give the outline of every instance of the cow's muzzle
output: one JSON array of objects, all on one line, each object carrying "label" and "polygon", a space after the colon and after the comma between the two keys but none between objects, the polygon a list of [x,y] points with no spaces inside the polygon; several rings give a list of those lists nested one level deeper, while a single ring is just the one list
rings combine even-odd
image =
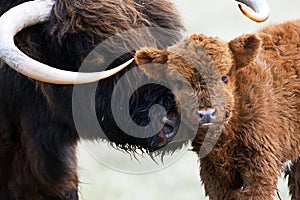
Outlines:
[{"label": "cow's muzzle", "polygon": [[169,115],[162,117],[161,122],[162,123],[164,124],[163,128],[154,136],[152,138],[150,144],[152,152],[153,151],[154,151],[161,148],[165,146],[172,141],[172,140],[176,135],[180,122],[180,116],[178,115],[167,114]]}]

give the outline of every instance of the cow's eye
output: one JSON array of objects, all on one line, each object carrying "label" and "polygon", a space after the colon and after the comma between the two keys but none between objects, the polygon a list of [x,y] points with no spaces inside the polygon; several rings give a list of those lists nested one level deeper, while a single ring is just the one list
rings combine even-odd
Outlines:
[{"label": "cow's eye", "polygon": [[178,89],[182,89],[184,84],[182,81],[178,81],[177,83],[177,87]]},{"label": "cow's eye", "polygon": [[228,79],[229,78],[225,75],[221,77],[222,82],[227,83]]}]

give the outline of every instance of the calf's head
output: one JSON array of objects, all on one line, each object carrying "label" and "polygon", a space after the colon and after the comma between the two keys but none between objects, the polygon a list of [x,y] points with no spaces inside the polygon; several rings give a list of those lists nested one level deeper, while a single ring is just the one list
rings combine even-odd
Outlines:
[{"label": "calf's head", "polygon": [[[255,35],[244,35],[233,40],[228,43],[223,41],[218,38],[208,37],[202,34],[194,34],[188,38],[165,50],[151,49],[143,49],[137,52],[135,58],[140,67],[149,77],[169,82],[176,83],[177,86],[172,88],[177,95],[177,99],[181,99],[183,102],[177,102],[181,108],[181,110],[185,110],[186,116],[182,116],[189,119],[188,124],[194,124],[194,120],[200,125],[197,131],[229,123],[232,117],[235,113],[235,103],[238,99],[236,92],[236,86],[241,83],[237,82],[239,72],[245,69],[246,66],[253,65],[261,45],[259,37]],[[196,102],[189,100],[183,100],[193,96]],[[185,88],[193,88],[189,91]],[[150,68],[151,64],[154,67]]]}]

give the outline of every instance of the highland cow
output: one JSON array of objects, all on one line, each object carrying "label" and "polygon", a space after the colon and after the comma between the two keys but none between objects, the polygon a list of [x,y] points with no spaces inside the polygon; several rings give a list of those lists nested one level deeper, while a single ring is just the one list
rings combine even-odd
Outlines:
[{"label": "highland cow", "polygon": [[[135,123],[142,127],[146,127],[153,122],[163,128],[150,136],[147,132],[138,132],[133,135],[123,131],[114,120],[111,100],[115,85],[127,72],[133,72],[135,80],[126,80],[124,86],[134,88],[139,80],[150,80],[145,74],[141,74],[135,63],[131,63],[126,69],[121,64],[133,57],[136,50],[147,46],[161,48],[165,48],[179,41],[183,27],[180,17],[172,4],[166,0],[126,0],[117,2],[113,0],[37,0],[33,2],[3,0],[0,4],[0,56],[1,60],[0,75],[0,185],[0,199],[28,199],[32,200],[61,199],[73,200],[78,199],[77,194],[78,179],[75,153],[79,135],[89,139],[103,139],[108,141],[113,145],[129,152],[133,152],[137,149],[147,152],[155,151],[165,146],[177,136],[181,113],[176,103],[176,98],[171,90],[159,84],[146,84],[133,93],[128,106],[130,116]],[[86,91],[92,84],[84,84],[80,94],[86,101],[73,109],[73,84],[93,82],[104,78],[97,85],[95,94],[91,94]],[[89,114],[94,111],[105,135],[100,135],[90,130]],[[253,8],[257,13],[244,13],[251,18],[264,19],[268,18],[268,12],[261,13],[257,8],[258,2],[246,1],[247,5]],[[75,111],[81,113],[85,113],[82,120],[86,126],[78,128],[73,115]],[[89,68],[85,72],[91,73],[77,73],[83,63],[89,63]],[[172,143],[172,149],[180,148],[187,140]],[[159,109],[152,113],[150,111],[153,105],[161,105],[165,109]],[[121,104],[125,103],[126,99],[121,98],[128,92],[124,90],[119,95]],[[104,66],[108,67],[106,72],[92,72],[101,70]],[[106,44],[99,49],[96,48],[102,42]],[[26,3],[11,9],[12,7],[24,2]],[[90,52],[95,48],[97,49],[91,56]],[[194,137],[191,133],[187,138]],[[90,102],[96,103],[91,106]]]},{"label": "highland cow", "polygon": [[[183,97],[192,95],[199,100],[197,105],[185,103],[183,109],[189,109],[190,119],[199,121],[198,133],[192,143],[193,151],[198,153],[200,160],[200,174],[207,196],[213,200],[240,200],[244,199],[267,200],[273,199],[276,189],[278,177],[285,163],[290,160],[295,161],[300,155],[300,26],[300,20],[296,20],[277,25],[270,25],[253,34],[248,34],[238,37],[227,43],[218,38],[206,36],[202,34],[195,34],[166,50],[150,49],[142,49],[136,53],[135,60],[149,77],[165,80],[171,80],[179,78],[174,72],[179,72],[186,80],[178,84],[177,89]],[[293,200],[300,198],[295,192],[297,188],[297,181],[291,177],[289,185]],[[187,93],[182,85],[188,85],[194,88],[194,94]],[[149,70],[148,66],[156,62],[156,70]],[[218,73],[213,69],[217,68]]]},{"label": "highland cow", "polygon": [[[79,137],[72,117],[72,85],[55,85],[33,80],[17,72],[2,62],[0,70],[0,164],[0,199],[53,200],[64,199],[73,200],[77,199],[77,186],[78,182],[76,160],[76,147]],[[48,21],[22,30],[15,38],[16,45],[29,56],[39,61],[64,70],[78,71],[83,60],[99,43],[122,31],[150,27],[160,28],[161,32],[155,32],[150,29],[145,29],[142,37],[138,38],[134,35],[130,38],[118,37],[101,55],[107,60],[105,55],[114,56],[117,52],[109,52],[117,45],[122,49],[129,49],[126,53],[115,59],[113,63],[98,63],[104,65],[109,64],[108,69],[113,68],[130,59],[134,53],[132,49],[145,46],[152,37],[152,45],[161,48],[166,47],[180,40],[183,27],[180,17],[170,2],[161,0],[139,1],[88,0],[81,1],[73,0],[57,0],[54,5]],[[166,144],[167,140],[158,140],[164,134],[175,134],[175,127],[171,126],[156,135],[149,137],[134,137],[122,131],[113,120],[111,108],[111,97],[114,86],[120,77],[135,66],[134,62],[128,68],[99,83],[96,94],[96,107],[97,116],[108,140],[115,145],[128,151],[133,151],[140,148],[146,151],[152,151]],[[146,85],[132,96],[130,103],[130,112],[134,122],[142,126],[147,125],[149,108],[155,103],[164,106],[167,113],[173,112],[178,115],[172,92],[166,88],[156,85]],[[87,133],[87,137],[94,139],[96,133]],[[95,95],[88,94],[92,100]],[[136,72],[138,80],[141,76]],[[85,112],[90,107],[84,107]],[[129,81],[128,88],[132,85]]]}]

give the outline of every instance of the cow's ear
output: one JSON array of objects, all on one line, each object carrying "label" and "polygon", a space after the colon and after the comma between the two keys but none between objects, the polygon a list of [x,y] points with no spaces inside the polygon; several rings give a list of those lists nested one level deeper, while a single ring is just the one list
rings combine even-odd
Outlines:
[{"label": "cow's ear", "polygon": [[[139,66],[149,77],[158,78],[163,78],[165,73],[164,74],[164,69],[168,60],[169,51],[165,50],[161,50],[150,48],[146,48],[148,49],[143,49],[136,52],[135,57],[135,61]],[[150,63],[152,67],[156,67],[154,68],[149,67]],[[164,68],[160,68],[163,66]]]},{"label": "cow's ear", "polygon": [[250,63],[254,60],[261,46],[261,40],[254,34],[249,34],[238,37],[229,42],[229,46],[234,55],[234,57],[236,64],[236,68],[241,68],[248,65]]}]

